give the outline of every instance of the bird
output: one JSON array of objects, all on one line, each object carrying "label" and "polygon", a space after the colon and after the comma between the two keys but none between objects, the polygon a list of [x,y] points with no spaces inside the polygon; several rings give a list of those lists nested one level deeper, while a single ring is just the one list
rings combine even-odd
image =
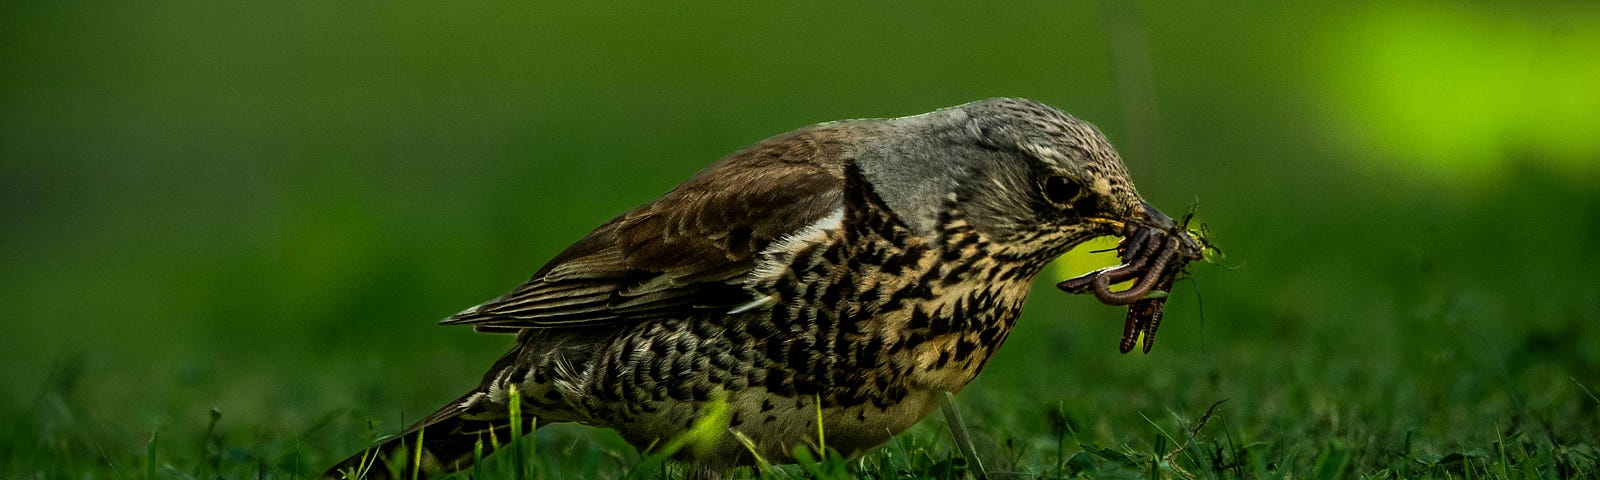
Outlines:
[{"label": "bird", "polygon": [[696,478],[722,478],[743,465],[793,463],[796,449],[819,448],[819,427],[828,448],[850,456],[879,446],[933,412],[945,392],[959,392],[977,376],[1008,337],[1035,279],[1052,260],[1091,238],[1119,235],[1133,225],[1169,230],[1174,222],[1140,197],[1117,151],[1097,127],[1047,104],[1021,98],[992,98],[907,117],[829,121],[771,137],[717,161],[656,199],[612,218],[561,252],[510,293],[442,320],[445,325],[470,325],[480,332],[516,335],[514,347],[493,364],[475,388],[396,435],[329,468],[325,478],[387,478],[391,471],[370,465],[412,454],[400,471],[452,472],[470,466],[477,454],[510,440],[513,395],[525,424],[570,422],[613,429],[641,451],[680,438],[719,409],[723,422],[672,455]]}]

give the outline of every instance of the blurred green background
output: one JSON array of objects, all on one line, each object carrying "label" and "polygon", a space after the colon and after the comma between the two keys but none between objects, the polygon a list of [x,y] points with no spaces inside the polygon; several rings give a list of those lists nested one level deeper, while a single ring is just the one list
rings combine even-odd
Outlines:
[{"label": "blurred green background", "polygon": [[[392,429],[464,391],[511,340],[432,322],[511,289],[561,249],[612,215],[653,198],[717,158],[764,138],[812,123],[845,118],[902,116],[998,95],[1037,98],[1099,125],[1121,149],[1144,196],[1173,215],[1195,202],[1234,269],[1198,265],[1171,302],[1160,343],[1150,356],[1117,356],[1122,311],[1040,286],[1009,345],[963,396],[984,435],[1008,429],[1025,443],[1052,432],[1042,412],[1064,409],[1081,439],[1107,445],[1148,442],[1150,419],[1195,418],[1217,399],[1240,433],[1287,452],[1336,440],[1381,453],[1415,437],[1440,454],[1520,429],[1564,444],[1595,442],[1600,374],[1600,180],[1600,8],[1593,2],[1312,3],[892,2],[629,4],[502,2],[155,2],[10,2],[0,10],[0,418],[13,432],[0,438],[6,477],[46,467],[45,444],[90,463],[139,457],[152,430],[182,437],[205,429],[211,407],[225,414],[219,428],[257,443],[306,442],[327,461],[362,446],[366,418]],[[1047,274],[1052,282],[1081,264]]]}]

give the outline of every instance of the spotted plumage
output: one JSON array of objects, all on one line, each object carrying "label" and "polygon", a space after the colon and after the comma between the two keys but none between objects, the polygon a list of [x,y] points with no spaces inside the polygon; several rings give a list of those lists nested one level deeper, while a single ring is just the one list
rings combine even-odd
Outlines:
[{"label": "spotted plumage", "polygon": [[[678,454],[710,476],[753,461],[752,453],[779,464],[815,440],[819,415],[830,447],[850,454],[875,447],[920,420],[937,407],[937,395],[966,387],[1006,339],[1036,276],[1050,260],[1091,237],[1119,234],[1125,225],[1160,217],[1139,199],[1116,152],[1094,127],[1044,104],[1018,99],[993,99],[905,118],[824,123],[772,138],[721,160],[659,198],[607,222],[562,252],[511,293],[443,321],[517,336],[516,346],[492,367],[477,388],[401,434],[412,439],[424,428],[425,465],[450,471],[467,466],[476,443],[492,431],[505,439],[510,391],[514,385],[527,412],[543,423],[568,421],[612,428],[641,449],[662,444],[688,430],[714,401],[728,406],[726,434]],[[333,477],[360,465],[359,455],[328,471]],[[385,454],[401,439],[374,448]]]}]

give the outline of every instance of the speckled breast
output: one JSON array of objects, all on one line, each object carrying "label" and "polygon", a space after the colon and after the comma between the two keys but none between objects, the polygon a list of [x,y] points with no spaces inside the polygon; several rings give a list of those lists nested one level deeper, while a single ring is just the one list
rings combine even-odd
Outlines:
[{"label": "speckled breast", "polygon": [[794,447],[816,443],[819,416],[831,447],[848,453],[879,445],[932,412],[942,391],[959,391],[979,373],[1015,321],[1036,270],[990,255],[981,236],[954,223],[934,239],[918,238],[888,217],[856,214],[781,253],[785,268],[775,269],[757,291],[770,297],[769,306],[721,317],[669,320],[634,326],[620,334],[613,354],[599,360],[595,384],[586,413],[592,423],[610,425],[639,446],[662,442],[688,429],[704,413],[709,402],[727,401],[729,435],[715,447],[692,455],[700,462],[741,464],[757,452],[770,461],[785,461]]}]

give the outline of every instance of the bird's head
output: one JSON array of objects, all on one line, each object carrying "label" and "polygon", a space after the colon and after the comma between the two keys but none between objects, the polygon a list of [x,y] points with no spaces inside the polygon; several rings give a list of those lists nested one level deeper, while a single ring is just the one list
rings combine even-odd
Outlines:
[{"label": "bird's head", "polygon": [[901,219],[921,234],[933,235],[949,211],[986,236],[996,247],[1033,258],[1056,256],[1093,237],[1121,234],[1129,223],[1170,231],[1174,222],[1140,198],[1117,152],[1096,127],[1050,106],[1024,99],[991,99],[887,121],[885,127],[895,133],[878,137],[889,139],[864,151],[857,161],[870,184]]}]

